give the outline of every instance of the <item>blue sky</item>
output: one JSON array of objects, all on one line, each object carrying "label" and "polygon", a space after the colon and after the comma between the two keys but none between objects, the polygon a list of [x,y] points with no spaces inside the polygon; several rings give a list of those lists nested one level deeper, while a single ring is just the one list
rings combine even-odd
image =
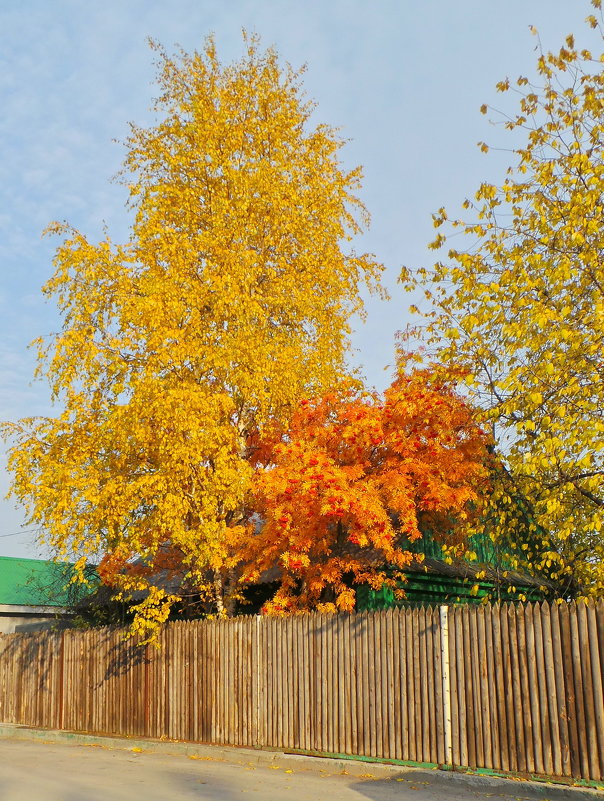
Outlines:
[{"label": "blue sky", "polygon": [[[497,80],[534,74],[536,41],[528,27],[537,26],[545,49],[558,47],[570,31],[589,44],[589,33],[583,21],[592,8],[582,0],[421,0],[171,0],[170,4],[159,0],[30,0],[0,5],[0,420],[52,413],[45,384],[32,382],[34,359],[27,347],[32,338],[58,330],[60,323],[54,307],[43,300],[39,289],[52,272],[53,241],[40,236],[49,221],[66,220],[94,240],[106,223],[115,241],[126,239],[129,224],[123,188],[108,181],[119,168],[124,151],[116,141],[125,136],[128,121],[149,122],[154,72],[147,36],[159,40],[169,51],[176,43],[189,51],[201,46],[204,37],[213,32],[223,62],[241,54],[241,28],[257,32],[265,45],[275,45],[283,58],[296,66],[306,63],[305,91],[317,102],[317,119],[341,127],[342,136],[350,140],[342,154],[347,165],[363,164],[365,177],[362,197],[372,216],[372,227],[356,246],[375,253],[386,268],[385,281],[393,296],[389,303],[370,301],[366,324],[356,324],[354,361],[362,365],[369,383],[383,389],[388,381],[395,333],[407,324],[409,300],[395,283],[401,266],[430,264],[431,213],[443,205],[453,210],[485,180],[500,180],[511,155],[492,151],[486,156],[475,146],[478,140],[510,146],[503,133],[478,112],[481,103],[510,104],[494,91]],[[0,555],[37,557],[44,554],[31,531],[21,532],[24,514],[9,501],[0,502]],[[3,458],[0,462],[0,495],[5,493],[9,482]]]}]

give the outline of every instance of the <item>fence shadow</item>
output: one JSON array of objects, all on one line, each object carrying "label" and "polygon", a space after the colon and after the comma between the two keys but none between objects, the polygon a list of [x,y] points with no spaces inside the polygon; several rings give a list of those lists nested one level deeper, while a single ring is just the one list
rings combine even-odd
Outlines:
[{"label": "fence shadow", "polygon": [[16,680],[39,692],[48,690],[53,673],[53,668],[57,667],[63,657],[62,648],[62,631],[39,631],[5,635],[0,640],[0,657],[5,675],[10,671]]},{"label": "fence shadow", "polygon": [[570,790],[563,786],[544,785],[533,783],[520,784],[511,778],[490,777],[444,771],[415,770],[411,769],[387,779],[368,779],[352,784],[351,788],[361,796],[372,801],[391,801],[395,798],[407,798],[412,795],[415,800],[446,801],[464,798],[488,798],[495,797],[501,801],[567,801],[572,796],[573,801],[594,801],[594,791],[580,789],[575,787]]},{"label": "fence shadow", "polygon": [[[141,645],[130,639],[123,639],[120,634],[120,639],[109,646],[107,657],[107,662],[105,672],[102,680],[106,681],[112,678],[117,678],[127,675],[133,668],[150,664],[152,660],[149,650],[149,646],[145,645]],[[111,629],[109,632],[115,636],[119,629]]]}]

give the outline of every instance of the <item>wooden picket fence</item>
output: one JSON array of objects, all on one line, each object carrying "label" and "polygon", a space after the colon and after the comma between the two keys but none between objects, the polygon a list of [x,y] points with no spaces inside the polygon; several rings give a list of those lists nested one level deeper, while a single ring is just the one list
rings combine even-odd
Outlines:
[{"label": "wooden picket fence", "polygon": [[137,647],[118,629],[4,635],[0,637],[0,722],[69,730],[320,753],[359,755],[381,759],[579,778],[596,781],[604,780],[604,603],[553,605],[541,604],[401,609],[351,615],[312,615],[283,619],[252,617],[223,621],[200,621],[170,624],[161,631],[159,648]]}]

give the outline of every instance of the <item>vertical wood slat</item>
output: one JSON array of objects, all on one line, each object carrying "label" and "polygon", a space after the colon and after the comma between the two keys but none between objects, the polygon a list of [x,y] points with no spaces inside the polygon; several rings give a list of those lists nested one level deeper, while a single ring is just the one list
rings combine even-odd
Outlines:
[{"label": "vertical wood slat", "polygon": [[327,639],[324,645],[327,654],[329,682],[328,687],[329,725],[330,729],[330,733],[328,745],[329,753],[339,753],[338,742],[339,698],[338,691],[339,677],[337,671],[338,627],[338,614],[331,614],[328,620],[327,635]]},{"label": "vertical wood slat", "polygon": [[376,643],[376,623],[378,619],[376,614],[371,614],[366,617],[366,639],[364,645],[368,653],[367,663],[368,705],[367,709],[368,713],[369,738],[369,746],[368,755],[373,756],[377,753],[377,738],[378,734],[376,721],[377,693],[377,684],[375,670],[375,648],[369,646]]},{"label": "vertical wood slat", "polygon": [[393,701],[394,689],[394,660],[392,651],[393,633],[393,613],[389,611],[383,611],[381,617],[381,683],[383,734],[383,743],[382,754],[389,759],[393,759],[395,752],[395,734]]},{"label": "vertical wood slat", "polygon": [[307,750],[311,750],[312,746],[312,694],[314,686],[314,676],[312,672],[312,653],[311,622],[310,617],[305,616],[302,620],[302,641],[304,653],[303,667],[304,673],[304,721],[305,725],[302,749]]},{"label": "vertical wood slat", "polygon": [[272,644],[274,679],[274,688],[275,696],[272,700],[272,737],[276,747],[284,747],[284,735],[287,725],[287,699],[284,685],[285,679],[284,670],[282,662],[281,639],[281,632],[282,620],[278,618],[271,622]]},{"label": "vertical wood slat", "polygon": [[504,695],[505,716],[507,728],[507,738],[504,744],[504,748],[506,752],[510,770],[514,772],[518,770],[516,743],[517,742],[514,703],[514,696],[512,690],[512,663],[508,608],[506,603],[500,609],[500,616],[502,651],[502,668]]},{"label": "vertical wood slat", "polygon": [[491,743],[492,767],[500,767],[500,760],[499,756],[501,747],[499,733],[499,711],[497,703],[497,681],[495,657],[494,642],[494,612],[493,607],[485,607],[485,625],[486,635],[485,646],[487,657],[487,666],[490,720],[491,732],[490,731]]},{"label": "vertical wood slat", "polygon": [[229,639],[229,680],[231,691],[228,696],[229,708],[229,744],[236,745],[240,744],[240,738],[241,724],[240,720],[241,712],[240,682],[241,668],[240,637],[241,621],[236,619],[228,624],[227,635]]},{"label": "vertical wood slat", "polygon": [[512,705],[514,718],[514,727],[516,732],[515,751],[517,770],[522,773],[526,773],[527,769],[526,748],[524,731],[523,708],[528,699],[523,699],[521,687],[521,680],[519,660],[517,614],[521,608],[511,604],[507,605],[508,628],[510,655],[511,689],[513,701]]},{"label": "vertical wood slat", "polygon": [[[257,668],[258,680],[258,693],[257,704],[258,726],[256,741],[257,747],[265,747],[268,743],[268,724],[267,720],[268,692],[268,663],[266,657],[266,621],[258,617],[257,626],[257,646],[255,656]],[[312,736],[312,731],[310,724],[308,736],[309,740]],[[310,644],[310,628],[308,628],[308,640]],[[308,723],[311,724],[310,718]]]},{"label": "vertical wood slat", "polygon": [[426,658],[425,669],[428,687],[428,704],[427,729],[424,753],[426,762],[433,763],[438,763],[436,735],[436,719],[437,709],[435,679],[436,670],[435,665],[436,650],[435,645],[435,636],[434,607],[425,608]]},{"label": "vertical wood slat", "polygon": [[429,745],[429,722],[430,704],[428,692],[428,668],[427,664],[428,652],[428,635],[426,619],[426,608],[422,607],[417,610],[418,614],[419,663],[419,676],[416,700],[421,701],[417,706],[420,737],[418,741],[418,749],[421,761],[430,762]]},{"label": "vertical wood slat", "polygon": [[309,664],[311,681],[309,698],[310,702],[309,715],[310,720],[309,739],[309,750],[320,750],[321,744],[319,740],[322,722],[320,719],[321,695],[321,670],[317,628],[320,620],[319,616],[312,616],[308,622]]},{"label": "vertical wood slat", "polygon": [[460,746],[459,698],[458,687],[457,664],[456,650],[457,648],[457,639],[456,624],[457,612],[454,606],[448,609],[449,627],[449,655],[450,677],[451,722],[452,761],[453,765],[461,765]]},{"label": "vertical wood slat", "polygon": [[431,675],[433,687],[434,705],[431,723],[433,732],[433,744],[431,761],[437,764],[444,764],[447,760],[445,754],[445,706],[443,692],[444,688],[443,671],[445,667],[443,663],[442,654],[441,616],[439,607],[432,607],[431,613],[432,652],[433,658]]},{"label": "vertical wood slat", "polygon": [[552,649],[556,688],[555,693],[557,705],[557,713],[559,724],[559,746],[561,765],[561,775],[570,776],[571,772],[568,714],[566,702],[565,679],[563,657],[562,624],[561,619],[560,608],[556,603],[551,609]]},{"label": "vertical wood slat", "polygon": [[255,649],[256,645],[255,638],[255,618],[249,614],[246,619],[247,623],[246,629],[247,639],[246,643],[248,680],[247,685],[247,722],[246,745],[252,748],[255,744],[256,706],[256,675],[257,671],[254,670],[255,658]]},{"label": "vertical wood slat", "polygon": [[544,628],[540,605],[536,604],[534,610],[534,621],[535,643],[537,670],[537,679],[539,691],[539,708],[541,723],[541,736],[544,772],[551,775],[553,771],[553,764],[551,730],[551,722],[549,710],[549,701],[547,692],[546,663]]},{"label": "vertical wood slat", "polygon": [[541,724],[540,705],[540,698],[538,690],[539,677],[536,650],[536,640],[537,634],[535,628],[534,606],[530,606],[525,612],[525,631],[530,693],[529,701],[533,742],[535,772],[544,774],[543,744],[543,732]]},{"label": "vertical wood slat", "polygon": [[274,670],[275,666],[273,654],[273,633],[274,619],[267,619],[262,621],[262,626],[264,638],[263,643],[264,668],[266,675],[266,689],[264,701],[264,705],[266,721],[265,730],[265,745],[272,745],[274,741],[273,736],[273,711],[275,704],[276,691]]},{"label": "vertical wood slat", "polygon": [[463,643],[463,650],[465,685],[464,689],[467,727],[467,753],[468,765],[475,768],[478,762],[477,758],[476,739],[477,729],[475,715],[475,708],[473,676],[473,667],[474,643],[471,636],[470,617],[471,610],[466,606],[462,611]]},{"label": "vertical wood slat", "polygon": [[391,728],[390,748],[391,758],[400,760],[404,758],[402,754],[402,725],[401,716],[402,708],[401,663],[404,658],[401,647],[401,616],[400,609],[396,609],[389,618],[390,623],[391,653],[391,664],[389,680],[389,724]]},{"label": "vertical wood slat", "polygon": [[505,701],[506,676],[504,675],[503,656],[503,640],[501,626],[502,607],[498,603],[492,610],[493,635],[495,675],[496,694],[495,703],[497,709],[498,729],[498,738],[500,745],[498,768],[505,771],[509,770],[508,747],[507,715]]},{"label": "vertical wood slat", "polygon": [[455,659],[457,667],[457,688],[459,719],[459,765],[466,767],[469,766],[468,736],[465,671],[465,652],[464,623],[463,610],[460,608],[456,610],[455,617],[456,624],[455,628],[456,648]]},{"label": "vertical wood slat", "polygon": [[240,701],[241,705],[240,742],[242,746],[249,746],[249,736],[250,704],[249,699],[252,676],[249,661],[250,652],[249,627],[249,619],[247,616],[240,620],[240,673]]},{"label": "vertical wood slat", "polygon": [[415,724],[416,720],[415,709],[415,653],[414,644],[416,641],[415,610],[409,608],[406,612],[406,662],[407,696],[408,700],[407,709],[409,731],[408,740],[408,759],[413,761],[418,759],[416,741],[416,728]]},{"label": "vertical wood slat", "polygon": [[292,721],[292,748],[299,749],[301,748],[303,726],[303,704],[304,688],[303,683],[304,679],[301,668],[302,654],[302,645],[300,635],[300,618],[293,620],[290,626],[292,645],[290,652],[292,668],[291,669],[291,703],[293,704],[291,713]]},{"label": "vertical wood slat", "polygon": [[562,775],[562,754],[560,730],[560,724],[558,716],[558,706],[556,696],[556,684],[551,613],[549,605],[543,603],[541,608],[542,628],[544,640],[544,646],[545,678],[550,725],[550,735],[552,755],[552,771],[554,775]]},{"label": "vertical wood slat", "polygon": [[399,685],[399,694],[396,701],[396,710],[399,716],[399,753],[398,758],[404,760],[409,760],[409,701],[407,693],[407,671],[408,669],[405,645],[407,638],[407,613],[405,609],[400,609],[398,619],[398,641],[397,648],[399,655],[399,673],[398,677]]},{"label": "vertical wood slat", "polygon": [[595,735],[597,754],[597,761],[595,762],[594,779],[599,780],[604,779],[604,700],[603,673],[604,655],[603,650],[604,642],[599,644],[596,606],[592,603],[587,609],[588,645],[590,653],[591,667],[591,682],[593,691],[596,735]]},{"label": "vertical wood slat", "polygon": [[574,684],[574,713],[577,724],[578,738],[578,750],[581,776],[588,777],[589,773],[589,762],[586,737],[587,729],[587,723],[585,713],[584,698],[583,675],[581,659],[581,649],[577,603],[572,603],[569,609],[570,633],[570,645],[573,671],[572,672]]},{"label": "vertical wood slat", "polygon": [[587,752],[590,779],[599,778],[599,761],[598,738],[596,719],[598,714],[595,709],[594,686],[592,679],[591,656],[589,645],[589,640],[587,614],[587,607],[586,603],[580,603],[578,607],[579,638],[581,653],[581,661],[583,672],[583,683],[586,726]]},{"label": "vertical wood slat", "polygon": [[349,754],[357,753],[358,732],[357,727],[357,705],[356,701],[358,676],[357,661],[354,632],[355,626],[355,618],[347,615],[344,619],[344,656],[348,666],[346,679],[345,698],[345,708],[347,712],[346,741],[344,753]]},{"label": "vertical wood slat", "polygon": [[319,750],[325,752],[329,750],[330,723],[329,716],[330,712],[329,703],[329,691],[328,654],[325,646],[326,636],[326,630],[328,623],[328,615],[324,614],[319,616],[319,625],[317,629],[317,637],[315,641],[317,649],[318,664],[320,665],[321,685],[320,704],[318,710],[319,729],[317,733],[319,745]]},{"label": "vertical wood slat", "polygon": [[346,659],[344,648],[345,628],[345,620],[342,616],[338,615],[335,620],[336,630],[336,646],[334,650],[333,666],[335,687],[333,691],[337,692],[337,730],[336,753],[346,753],[347,745],[346,731],[348,727],[348,721],[346,699],[346,692],[349,675],[345,665]]},{"label": "vertical wood slat", "polygon": [[224,743],[224,730],[225,726],[224,715],[224,704],[225,662],[223,628],[221,619],[216,619],[213,625],[213,670],[212,693],[213,723],[213,738],[211,742]]},{"label": "vertical wood slat", "polygon": [[221,715],[223,727],[221,742],[225,744],[231,744],[231,734],[233,723],[234,707],[235,707],[232,688],[233,679],[234,646],[232,634],[232,626],[228,625],[225,619],[220,619],[221,641],[221,665],[222,679],[220,687],[221,693]]},{"label": "vertical wood slat", "polygon": [[357,696],[360,703],[359,725],[360,731],[360,739],[359,743],[361,755],[370,755],[371,750],[370,735],[370,722],[369,711],[370,699],[369,695],[370,691],[368,674],[369,670],[368,626],[369,614],[363,613],[360,618],[360,624],[358,632],[357,647],[357,657],[361,680],[360,683],[360,694]]},{"label": "vertical wood slat", "polygon": [[474,724],[473,728],[475,747],[474,765],[485,765],[483,718],[482,720],[482,686],[480,670],[480,647],[478,631],[478,609],[474,607],[468,607],[468,625],[472,647],[469,653],[471,669],[471,684],[472,704],[474,715]]},{"label": "vertical wood slat", "polygon": [[241,636],[241,621],[236,619],[227,626],[227,636],[229,640],[229,683],[232,691],[228,694],[229,710],[229,744],[240,745],[241,717],[241,685],[240,681],[241,675]]},{"label": "vertical wood slat", "polygon": [[534,773],[536,769],[535,764],[535,745],[533,731],[531,700],[531,686],[529,676],[528,655],[528,635],[526,621],[525,608],[519,608],[516,617],[516,623],[518,658],[518,667],[520,679],[520,691],[522,700],[521,707],[521,719],[520,724],[523,730],[524,754],[524,760],[525,770],[530,773]]},{"label": "vertical wood slat", "polygon": [[371,617],[373,628],[373,633],[372,640],[375,646],[372,648],[373,656],[372,682],[374,705],[373,704],[372,741],[372,757],[383,752],[383,732],[384,728],[382,716],[382,700],[381,696],[382,684],[381,622],[384,613],[380,611]]},{"label": "vertical wood slat", "polygon": [[423,761],[423,731],[422,708],[425,702],[425,697],[422,693],[421,680],[421,676],[423,668],[421,645],[422,646],[420,609],[413,609],[412,617],[413,621],[413,635],[412,646],[414,654],[414,666],[413,678],[414,692],[415,748],[415,760],[419,761]]},{"label": "vertical wood slat", "polygon": [[491,743],[492,722],[490,708],[490,690],[487,651],[487,638],[485,612],[484,606],[479,606],[477,610],[477,653],[479,680],[482,726],[482,739],[483,761],[484,767],[493,768],[493,757]]}]

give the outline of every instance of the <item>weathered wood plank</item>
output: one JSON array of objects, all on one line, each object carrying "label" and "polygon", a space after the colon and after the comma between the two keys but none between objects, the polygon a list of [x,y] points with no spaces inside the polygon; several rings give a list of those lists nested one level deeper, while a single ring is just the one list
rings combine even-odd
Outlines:
[{"label": "weathered wood plank", "polygon": [[493,609],[493,637],[496,673],[496,685],[497,695],[496,699],[499,730],[498,737],[500,743],[499,762],[498,767],[506,772],[510,769],[509,754],[509,740],[507,720],[507,712],[506,695],[508,691],[508,677],[505,672],[504,657],[504,642],[502,630],[502,619],[505,615],[502,605],[498,604]]},{"label": "weathered wood plank", "polygon": [[464,690],[465,698],[467,729],[467,753],[469,766],[476,767],[478,763],[476,741],[476,722],[473,667],[474,659],[474,643],[472,639],[470,620],[470,609],[466,607],[462,609],[462,620],[464,644],[463,649],[465,684]]},{"label": "weathered wood plank", "polygon": [[418,744],[418,749],[421,755],[421,761],[430,762],[430,706],[428,672],[428,655],[429,651],[428,642],[429,635],[426,612],[426,607],[417,609],[418,619],[419,659],[419,673],[416,700],[421,700],[417,707],[419,729],[421,733]]},{"label": "weathered wood plank", "polygon": [[537,670],[537,680],[539,696],[539,711],[541,723],[541,733],[544,769],[544,773],[549,774],[553,772],[552,744],[551,721],[549,711],[549,702],[547,688],[545,644],[545,638],[540,605],[536,604],[534,610],[535,649]]},{"label": "weathered wood plank", "polygon": [[517,770],[523,773],[527,772],[527,764],[523,712],[524,703],[529,701],[523,697],[519,659],[517,617],[522,608],[509,603],[507,609],[510,657],[511,684],[513,701],[514,725],[516,734],[515,745]]},{"label": "weathered wood plank", "polygon": [[414,610],[407,609],[406,612],[406,627],[407,635],[405,644],[406,650],[406,665],[407,693],[408,703],[407,707],[408,721],[408,759],[413,761],[418,759],[417,745],[415,705],[415,644],[417,641],[417,635]]},{"label": "weathered wood plank", "polygon": [[[428,688],[428,710],[429,714],[427,720],[427,737],[425,745],[426,762],[438,763],[438,756],[436,722],[437,709],[436,692],[436,670],[435,659],[436,655],[434,611],[433,607],[427,607],[425,611],[426,655],[426,664],[425,668]],[[442,689],[442,678],[439,671],[440,684]]]},{"label": "weathered wood plank", "polygon": [[564,669],[562,631],[560,608],[556,603],[551,608],[552,649],[554,666],[556,689],[557,715],[559,723],[559,744],[561,763],[561,775],[568,776],[572,775],[570,753],[568,712],[566,702],[566,693]]},{"label": "weathered wood plank", "polygon": [[570,636],[570,645],[571,649],[575,700],[574,709],[577,723],[578,739],[578,750],[580,766],[580,776],[589,777],[589,763],[587,737],[587,723],[585,711],[581,645],[577,604],[573,603],[569,608]]},{"label": "weathered wood plank", "polygon": [[554,774],[559,776],[563,774],[562,761],[562,752],[560,730],[560,722],[558,716],[558,708],[556,678],[554,660],[554,648],[550,605],[543,603],[541,607],[541,617],[544,642],[545,676],[550,724],[550,736],[552,751],[552,769]]},{"label": "weathered wood plank", "polygon": [[420,610],[412,609],[413,633],[411,643],[413,653],[413,674],[412,679],[413,683],[414,705],[413,713],[415,737],[414,760],[423,761],[423,748],[422,707],[425,702],[425,696],[422,696],[421,675],[423,669],[423,665],[421,649],[421,643],[422,639],[421,635]]},{"label": "weathered wood plank", "polygon": [[604,777],[604,702],[602,660],[602,649],[599,643],[597,620],[597,609],[595,603],[590,603],[587,609],[588,640],[590,653],[591,667],[591,681],[593,690],[595,723],[598,758],[597,762],[599,775],[594,775],[594,779],[601,781]]},{"label": "weathered wood plank", "polygon": [[489,706],[491,725],[491,739],[492,751],[491,749],[493,768],[500,767],[500,727],[498,697],[497,676],[497,668],[495,658],[494,615],[494,606],[486,606],[485,611],[486,643],[489,699]]},{"label": "weathered wood plank", "polygon": [[465,655],[466,642],[464,635],[464,617],[462,608],[458,608],[455,612],[456,628],[456,653],[457,675],[457,688],[459,719],[459,764],[464,767],[469,766],[470,761],[469,757],[468,742],[469,739],[468,728],[466,694]]},{"label": "weathered wood plank", "polygon": [[582,671],[582,680],[586,725],[586,747],[589,769],[589,778],[593,780],[599,778],[600,774],[597,723],[597,713],[595,709],[594,687],[592,677],[591,658],[586,603],[579,603],[577,612],[579,632],[580,656]]},{"label": "weathered wood plank", "polygon": [[471,645],[469,649],[470,665],[472,706],[474,715],[474,724],[472,728],[475,752],[474,753],[474,766],[485,766],[484,732],[482,715],[483,709],[483,694],[481,668],[480,646],[478,628],[478,609],[474,607],[468,607],[468,618],[469,636]]},{"label": "weathered wood plank", "polygon": [[460,726],[459,703],[458,680],[457,637],[457,611],[455,607],[451,606],[448,611],[449,621],[449,655],[450,677],[451,723],[452,759],[453,765],[461,765],[460,744]]}]

